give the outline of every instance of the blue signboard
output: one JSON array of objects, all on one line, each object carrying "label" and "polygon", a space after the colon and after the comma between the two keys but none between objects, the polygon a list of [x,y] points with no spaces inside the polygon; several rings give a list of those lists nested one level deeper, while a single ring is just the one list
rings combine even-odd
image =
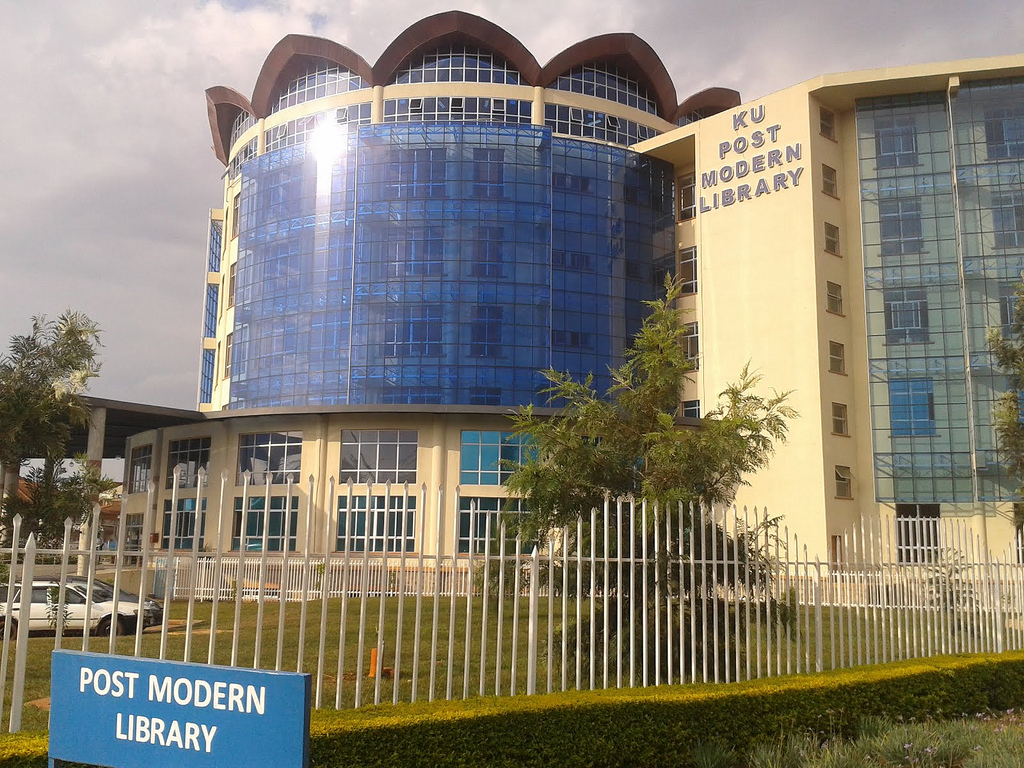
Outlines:
[{"label": "blue signboard", "polygon": [[200,767],[237,768],[265,765],[283,768],[308,768],[310,675],[155,660],[60,650],[52,654],[49,754],[51,767],[55,759],[118,768],[144,765],[148,768]]}]

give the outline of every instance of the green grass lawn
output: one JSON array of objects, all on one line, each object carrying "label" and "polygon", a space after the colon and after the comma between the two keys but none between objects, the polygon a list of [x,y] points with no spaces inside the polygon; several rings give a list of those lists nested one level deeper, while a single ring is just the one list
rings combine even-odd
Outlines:
[{"label": "green grass lawn", "polygon": [[[256,603],[242,603],[237,632],[233,632],[236,605],[232,600],[219,602],[213,654],[210,658],[212,603],[195,602],[191,646],[186,660],[187,601],[171,602],[164,658],[231,665],[233,653],[237,666],[276,668],[313,674],[314,706],[346,708],[394,700],[399,598],[384,598],[383,632],[379,633],[381,599],[350,597],[344,606],[341,598],[328,599],[321,668],[321,601],[308,602],[303,634],[300,603],[286,603],[280,644],[278,638],[280,615],[277,602],[267,602],[261,614]],[[487,607],[486,650],[482,659],[484,601],[475,597],[470,603],[470,634],[467,654],[467,599],[452,599],[443,597],[436,603],[437,651],[431,656],[435,603],[432,596],[422,598],[419,645],[415,643],[416,598],[404,598],[397,690],[398,701],[412,701],[415,665],[416,700],[472,697],[484,694],[527,693],[529,656],[529,600],[506,597],[501,605],[501,651],[498,659],[499,600],[489,599]],[[867,649],[882,637],[916,631],[923,638],[939,629],[912,617],[823,609],[820,637],[811,611],[800,609],[784,628],[759,627],[751,620],[749,652],[741,652],[737,669],[735,617],[729,619],[728,641],[721,616],[717,656],[708,654],[706,673],[712,681],[717,660],[718,680],[754,677],[815,670],[820,640],[823,669],[832,669],[834,647],[837,667],[880,660]],[[537,692],[591,687],[589,598],[580,602],[580,654],[577,666],[577,603],[566,599],[565,652],[563,657],[562,599],[555,598],[549,639],[548,600],[540,597],[537,608]],[[594,600],[594,688],[617,686],[644,684],[642,608],[636,609],[632,663],[628,629],[616,637],[614,616],[609,616],[608,656],[604,656],[603,601]],[[36,635],[29,638],[24,701],[30,702],[48,697],[52,636]],[[668,682],[668,644],[664,615],[660,616],[661,660],[651,651],[647,659],[647,683]],[[143,633],[141,656],[159,658],[162,632],[158,626]],[[45,729],[46,711],[28,703],[23,709],[23,729]],[[679,614],[674,610],[672,622],[672,682],[679,682]],[[7,727],[11,697],[14,646],[12,642],[5,686],[3,728]],[[381,648],[384,677],[369,677],[372,647]],[[705,662],[686,658],[683,671],[689,679],[695,669],[698,681],[705,675]],[[136,641],[134,636],[117,639],[115,653],[133,655]],[[108,637],[91,637],[88,650],[107,652]],[[84,642],[80,635],[64,638],[63,648],[80,651]],[[647,647],[654,648],[655,624],[653,610],[648,617]],[[747,648],[747,629],[740,626],[741,651]],[[716,647],[714,630],[707,628],[707,647]],[[704,630],[697,626],[698,643],[704,643]],[[339,682],[339,650],[345,649]],[[362,657],[359,653],[359,637],[364,637]]]}]

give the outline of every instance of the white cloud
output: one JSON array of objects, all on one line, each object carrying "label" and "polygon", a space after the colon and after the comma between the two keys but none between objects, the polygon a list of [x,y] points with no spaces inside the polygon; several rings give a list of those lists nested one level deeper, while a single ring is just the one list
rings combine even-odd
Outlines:
[{"label": "white cloud", "polygon": [[[69,305],[86,311],[105,328],[104,371],[93,391],[99,395],[188,407],[194,405],[198,364],[207,208],[221,206],[220,166],[211,152],[204,89],[220,83],[250,94],[265,57],[276,42],[289,32],[321,35],[347,45],[372,63],[402,29],[417,19],[453,7],[443,0],[282,0],[268,3],[215,0],[149,4],[123,0],[64,3],[48,0],[5,4],[0,46],[5,105],[0,140],[0,340],[27,329],[30,314],[56,314]],[[531,0],[475,0],[455,6],[488,18],[518,37],[542,64],[573,42],[605,32],[634,31],[649,42],[665,61],[681,98],[710,85],[734,86],[750,99],[824,72],[1020,51],[1024,8],[1017,0],[994,0],[982,11],[972,3],[934,2],[927,4],[869,0],[858,4],[730,2],[554,3]]]}]

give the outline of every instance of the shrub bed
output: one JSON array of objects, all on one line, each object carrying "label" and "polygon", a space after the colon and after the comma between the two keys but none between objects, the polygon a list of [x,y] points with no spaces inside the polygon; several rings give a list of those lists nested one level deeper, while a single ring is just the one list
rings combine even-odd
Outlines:
[{"label": "shrub bed", "polygon": [[[1024,705],[1024,651],[997,655],[940,657],[810,675],[784,677],[727,685],[691,685],[642,689],[560,693],[551,695],[375,707],[352,711],[313,711],[311,726],[311,765],[318,768],[400,766],[510,766],[682,766],[688,763],[690,749],[698,742],[718,742],[739,750],[786,733],[805,732],[853,737],[863,716],[884,716],[906,720],[942,719],[993,709],[1003,710]],[[0,768],[46,765],[46,734],[24,734],[0,738]]]}]

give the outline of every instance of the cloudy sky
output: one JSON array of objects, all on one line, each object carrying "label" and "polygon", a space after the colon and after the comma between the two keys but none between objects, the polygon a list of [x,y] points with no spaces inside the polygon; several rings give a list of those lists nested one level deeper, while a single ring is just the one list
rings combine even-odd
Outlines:
[{"label": "cloudy sky", "polygon": [[821,73],[1024,52],[1024,4],[1019,0],[988,0],[982,5],[961,0],[850,0],[843,2],[700,0],[609,2],[506,0],[475,2],[375,0],[173,0],[0,0],[0,91],[4,104],[0,121],[0,343],[28,329],[31,315],[57,315],[68,306],[85,312],[103,328],[103,371],[91,390],[97,396],[182,407],[196,406],[207,209],[220,206],[222,168],[212,153],[204,90],[211,85],[229,85],[249,95],[266,54],[283,35],[293,32],[325,36],[356,50],[371,63],[408,24],[428,14],[457,8],[485,16],[518,37],[542,64],[573,42],[605,32],[632,31],[646,39],[663,58],[681,98],[713,84],[736,88],[747,101]]}]

